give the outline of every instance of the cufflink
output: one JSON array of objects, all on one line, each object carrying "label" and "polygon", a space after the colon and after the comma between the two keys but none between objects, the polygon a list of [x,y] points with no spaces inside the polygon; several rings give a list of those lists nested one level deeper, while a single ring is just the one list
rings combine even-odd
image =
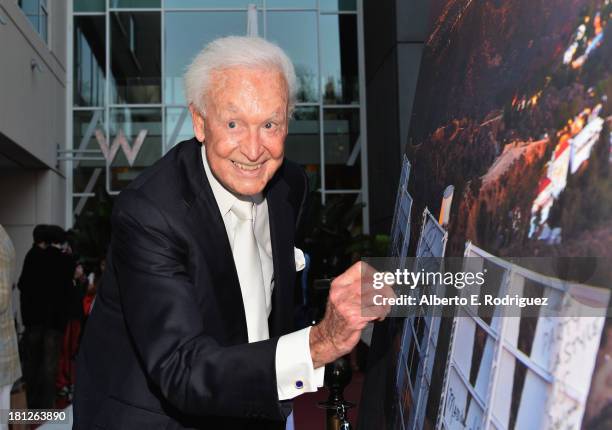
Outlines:
[{"label": "cufflink", "polygon": [[304,385],[303,382],[304,381],[298,380],[295,383],[295,387],[298,389],[302,389]]}]

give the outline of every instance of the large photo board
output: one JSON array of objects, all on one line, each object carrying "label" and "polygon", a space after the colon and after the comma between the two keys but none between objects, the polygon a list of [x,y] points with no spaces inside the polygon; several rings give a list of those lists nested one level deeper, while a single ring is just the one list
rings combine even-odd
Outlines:
[{"label": "large photo board", "polygon": [[[560,301],[566,294],[539,280],[537,272],[520,274],[503,268],[514,257],[597,257],[599,262],[612,259],[612,131],[612,2],[608,0],[509,0],[505,1],[437,0],[431,2],[430,32],[424,48],[405,155],[411,167],[406,193],[412,197],[410,210],[417,214],[425,210],[450,218],[441,229],[446,233],[443,255],[455,257],[480,255],[499,275],[500,290],[526,285],[557,293]],[[469,310],[458,308],[452,318],[440,318],[429,354],[425,352],[427,327],[418,317],[378,324],[374,331],[359,428],[405,429],[410,428],[555,428],[559,427],[597,429],[612,428],[612,375],[609,358],[612,354],[612,325],[609,318],[538,317],[529,319],[499,316],[486,323],[465,313]],[[416,250],[426,235],[426,221],[408,223],[412,231],[399,249]],[[578,344],[583,346],[563,367],[558,363],[565,347]],[[444,211],[442,195],[452,185],[455,197],[449,214]],[[595,286],[610,288],[612,265],[607,266],[604,279]],[[555,342],[542,338],[555,332]],[[396,203],[395,218],[402,216]]]}]

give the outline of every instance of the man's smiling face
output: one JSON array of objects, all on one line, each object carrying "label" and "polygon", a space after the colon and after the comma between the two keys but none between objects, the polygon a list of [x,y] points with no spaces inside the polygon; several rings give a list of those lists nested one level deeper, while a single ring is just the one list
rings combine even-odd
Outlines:
[{"label": "man's smiling face", "polygon": [[204,142],[207,158],[212,172],[222,185],[232,192],[241,195],[253,195],[261,192],[282,163],[284,155],[284,144],[288,127],[288,94],[287,85],[281,72],[275,69],[233,67],[212,72],[209,90],[205,96],[206,114],[204,118],[192,105],[191,109],[195,135],[200,142]]}]

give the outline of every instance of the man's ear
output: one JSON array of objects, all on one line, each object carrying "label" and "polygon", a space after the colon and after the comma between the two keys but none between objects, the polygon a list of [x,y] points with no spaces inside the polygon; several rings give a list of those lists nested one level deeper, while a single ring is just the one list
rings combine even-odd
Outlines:
[{"label": "man's ear", "polygon": [[189,104],[189,109],[192,117],[192,121],[194,134],[196,138],[199,142],[203,143],[205,139],[205,135],[204,118],[193,104]]}]

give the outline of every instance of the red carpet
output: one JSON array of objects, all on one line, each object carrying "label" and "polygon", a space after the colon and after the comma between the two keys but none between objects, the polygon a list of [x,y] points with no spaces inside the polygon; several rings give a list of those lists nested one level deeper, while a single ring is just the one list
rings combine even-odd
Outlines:
[{"label": "red carpet", "polygon": [[[294,403],[294,416],[295,430],[325,430],[326,411],[318,407],[318,402],[324,401],[329,397],[329,392],[327,388],[322,388],[315,393],[308,393],[298,397]],[[349,420],[353,428],[356,428],[360,398],[363,384],[364,376],[362,372],[356,372],[353,376],[351,383],[347,387],[344,393],[345,399],[356,404],[356,407],[350,409],[348,415]],[[63,409],[69,404],[66,398],[57,398],[56,407]],[[39,426],[33,426],[33,429]]]}]

